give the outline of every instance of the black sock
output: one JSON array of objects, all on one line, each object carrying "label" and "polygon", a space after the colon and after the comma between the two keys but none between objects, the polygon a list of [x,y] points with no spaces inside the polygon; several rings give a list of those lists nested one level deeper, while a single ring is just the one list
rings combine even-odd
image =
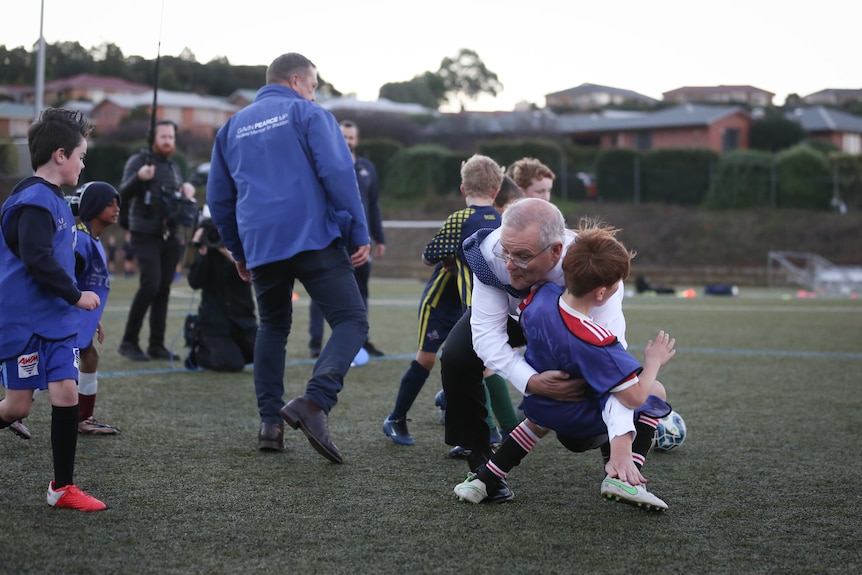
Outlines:
[{"label": "black sock", "polygon": [[632,444],[633,459],[640,469],[645,463],[645,459],[651,447],[654,436],[657,423],[657,419],[641,415],[639,419],[635,424],[636,436]]},{"label": "black sock", "polygon": [[78,433],[79,405],[68,407],[52,406],[51,435],[54,469],[54,489],[60,488],[73,483],[73,477]]},{"label": "black sock", "polygon": [[605,442],[600,446],[600,450],[604,465],[609,462],[611,453],[610,442]]},{"label": "black sock", "polygon": [[394,408],[389,417],[391,419],[397,420],[406,418],[407,413],[417,397],[429,376],[430,372],[414,359],[403,376],[400,384]]},{"label": "black sock", "polygon": [[489,446],[485,446],[484,448],[478,449],[473,449],[467,458],[469,467],[472,472],[477,472],[481,469],[483,469],[485,465],[490,459],[492,454]]}]

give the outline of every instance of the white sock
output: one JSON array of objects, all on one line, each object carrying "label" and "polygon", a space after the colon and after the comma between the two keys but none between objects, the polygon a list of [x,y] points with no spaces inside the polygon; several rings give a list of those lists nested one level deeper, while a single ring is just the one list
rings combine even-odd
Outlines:
[{"label": "white sock", "polygon": [[89,373],[79,372],[78,383],[78,393],[82,395],[93,395],[97,394],[98,385],[97,374],[95,373]]}]

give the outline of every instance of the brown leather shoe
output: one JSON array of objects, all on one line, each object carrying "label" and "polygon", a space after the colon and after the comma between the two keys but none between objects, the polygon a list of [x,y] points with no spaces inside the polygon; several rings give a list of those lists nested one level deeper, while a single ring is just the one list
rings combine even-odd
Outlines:
[{"label": "brown leather shoe", "polygon": [[343,456],[339,450],[330,438],[326,413],[313,401],[303,396],[298,396],[281,408],[280,413],[286,422],[294,429],[300,429],[305,434],[313,448],[326,458],[335,463],[343,463]]},{"label": "brown leather shoe", "polygon": [[260,427],[258,439],[258,449],[261,451],[283,452],[285,448],[284,441],[284,424],[269,423],[263,422]]}]

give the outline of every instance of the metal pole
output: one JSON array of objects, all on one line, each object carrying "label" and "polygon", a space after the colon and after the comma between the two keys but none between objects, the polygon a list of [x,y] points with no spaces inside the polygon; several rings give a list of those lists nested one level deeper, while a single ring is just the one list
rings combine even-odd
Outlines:
[{"label": "metal pole", "polygon": [[37,52],[37,66],[35,84],[35,100],[34,119],[38,119],[44,104],[44,97],[46,45],[43,34],[44,12],[44,0],[41,0],[40,30]]},{"label": "metal pole", "polygon": [[775,210],[778,207],[777,188],[777,178],[774,154],[770,159],[769,185],[770,207]]},{"label": "metal pole", "polygon": [[562,197],[563,201],[568,201],[568,170],[565,153],[565,152],[560,144],[560,174]]}]

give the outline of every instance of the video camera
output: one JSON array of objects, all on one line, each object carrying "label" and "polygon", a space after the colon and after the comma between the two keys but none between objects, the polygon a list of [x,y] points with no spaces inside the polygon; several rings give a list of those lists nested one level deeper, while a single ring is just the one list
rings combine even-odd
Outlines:
[{"label": "video camera", "polygon": [[204,206],[198,215],[198,221],[194,229],[202,229],[203,231],[198,242],[194,242],[196,247],[204,246],[208,248],[218,249],[223,246],[223,243],[216,226],[211,217],[208,206]]}]

